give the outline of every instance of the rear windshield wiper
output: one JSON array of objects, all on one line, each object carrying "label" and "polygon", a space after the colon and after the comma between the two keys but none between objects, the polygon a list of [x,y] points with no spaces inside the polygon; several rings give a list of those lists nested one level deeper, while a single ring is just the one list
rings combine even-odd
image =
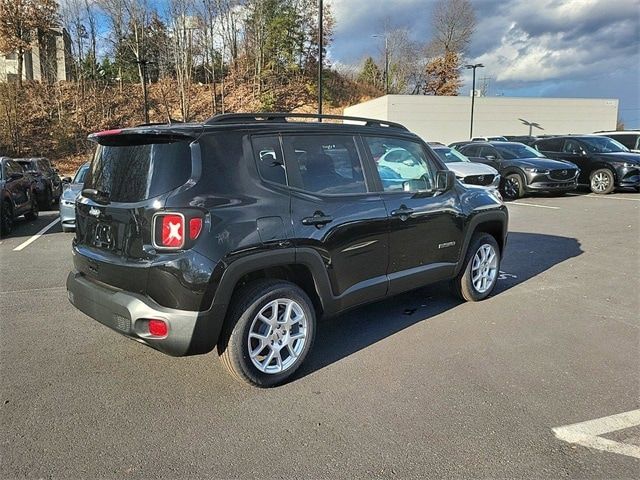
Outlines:
[{"label": "rear windshield wiper", "polygon": [[91,199],[97,202],[105,205],[110,203],[110,193],[105,191],[94,189],[87,188],[82,190],[82,195]]}]

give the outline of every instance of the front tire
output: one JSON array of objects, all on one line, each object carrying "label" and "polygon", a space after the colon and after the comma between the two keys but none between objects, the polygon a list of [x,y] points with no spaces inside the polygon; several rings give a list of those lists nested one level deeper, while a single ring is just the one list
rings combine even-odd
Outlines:
[{"label": "front tire", "polygon": [[473,302],[482,300],[488,297],[495,287],[499,274],[501,259],[501,255],[499,247],[495,238],[487,233],[475,234],[470,243],[462,270],[453,281],[453,288],[455,293],[463,300]]},{"label": "front tire", "polygon": [[504,197],[509,200],[515,200],[524,196],[524,179],[519,173],[513,173],[506,176],[504,180],[502,191]]},{"label": "front tire", "polygon": [[603,168],[604,169],[599,169],[591,173],[590,178],[590,187],[592,192],[596,194],[609,194],[614,190],[615,186],[615,181],[613,173],[609,169]]},{"label": "front tire", "polygon": [[304,291],[294,284],[279,280],[259,280],[249,284],[235,294],[218,347],[218,352],[224,364],[231,374],[239,380],[264,388],[278,385],[290,378],[303,362],[311,348],[315,337],[316,321],[315,311],[311,301]]}]

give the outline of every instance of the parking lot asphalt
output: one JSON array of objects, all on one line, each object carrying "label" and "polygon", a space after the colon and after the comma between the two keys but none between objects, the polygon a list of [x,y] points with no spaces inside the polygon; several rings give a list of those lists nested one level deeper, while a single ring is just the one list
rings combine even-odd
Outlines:
[{"label": "parking lot asphalt", "polygon": [[535,478],[639,478],[640,426],[620,423],[620,417],[597,422],[613,426],[606,444],[626,444],[626,454],[573,442],[564,430],[554,428],[639,410],[640,244],[640,193],[618,193],[604,197],[586,195],[526,198],[510,204],[510,234],[497,291],[486,302],[464,304],[450,297],[446,285],[431,286],[356,310],[321,324],[313,352],[292,383],[266,391],[236,383],[213,355],[172,359],[114,333],[74,309],[67,300],[64,282],[71,265],[70,235],[61,232],[59,223],[21,250],[13,250],[55,219],[57,212],[44,212],[36,222],[21,222],[13,235],[0,241],[0,478],[367,478],[448,477]]}]

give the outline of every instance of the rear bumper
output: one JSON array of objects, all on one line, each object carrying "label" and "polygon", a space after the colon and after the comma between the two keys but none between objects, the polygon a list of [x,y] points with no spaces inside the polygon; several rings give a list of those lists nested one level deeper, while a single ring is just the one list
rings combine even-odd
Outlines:
[{"label": "rear bumper", "polygon": [[[169,355],[181,356],[204,353],[212,350],[216,344],[222,327],[226,308],[222,305],[214,305],[207,311],[193,311],[173,309],[161,306],[145,296],[108,287],[91,280],[79,272],[71,271],[67,279],[67,289],[70,302],[83,313],[121,334]],[[147,319],[160,319],[165,321],[169,326],[167,336],[162,338],[154,337],[147,332]]]}]

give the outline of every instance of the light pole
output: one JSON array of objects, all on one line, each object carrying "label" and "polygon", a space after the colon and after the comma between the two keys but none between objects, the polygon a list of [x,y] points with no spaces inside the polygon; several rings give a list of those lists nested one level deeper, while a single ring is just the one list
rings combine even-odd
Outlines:
[{"label": "light pole", "polygon": [[465,69],[472,69],[473,73],[472,78],[472,93],[471,106],[470,127],[470,139],[473,138],[473,128],[474,110],[475,92],[476,70],[478,68],[484,68],[484,64],[478,63],[476,64],[469,64],[465,65]]},{"label": "light pole", "polygon": [[318,73],[317,72],[318,79],[318,114],[321,115],[322,114],[323,92],[322,77],[323,63],[323,0],[319,0],[318,23],[319,35],[318,42],[319,46],[319,50]]},{"label": "light pole", "polygon": [[379,38],[384,36],[385,42],[385,63],[384,74],[385,90],[385,94],[389,94],[389,68],[388,41],[388,37],[386,33],[384,35],[376,34],[372,35],[373,38]]}]

